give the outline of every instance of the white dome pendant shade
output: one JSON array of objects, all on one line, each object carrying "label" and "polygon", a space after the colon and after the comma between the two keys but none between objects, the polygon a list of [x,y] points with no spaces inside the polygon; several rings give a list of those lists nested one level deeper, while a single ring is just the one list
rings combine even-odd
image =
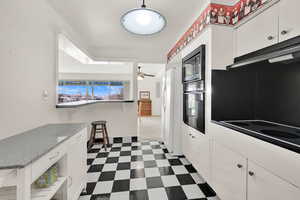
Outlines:
[{"label": "white dome pendant shade", "polygon": [[121,19],[121,23],[124,28],[128,31],[135,34],[142,35],[151,35],[159,32],[163,30],[166,25],[166,19],[158,12],[157,11],[146,8],[146,6],[143,0],[143,4],[140,8],[131,10],[124,14]]}]

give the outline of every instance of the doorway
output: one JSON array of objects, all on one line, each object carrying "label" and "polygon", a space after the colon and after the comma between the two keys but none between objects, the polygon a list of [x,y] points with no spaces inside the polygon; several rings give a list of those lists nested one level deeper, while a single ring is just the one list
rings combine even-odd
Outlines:
[{"label": "doorway", "polygon": [[138,138],[145,139],[162,140],[161,133],[161,126],[162,128],[161,117],[162,101],[161,92],[162,88],[161,87],[162,79],[165,69],[165,64],[160,64],[140,63],[138,73],[138,111],[137,109],[138,115]]}]

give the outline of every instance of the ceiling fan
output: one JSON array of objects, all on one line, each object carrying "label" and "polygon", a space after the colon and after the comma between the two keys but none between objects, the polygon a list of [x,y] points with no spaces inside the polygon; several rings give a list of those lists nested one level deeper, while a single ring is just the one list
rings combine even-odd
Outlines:
[{"label": "ceiling fan", "polygon": [[138,66],[138,70],[137,75],[138,80],[142,80],[146,77],[155,77],[155,75],[144,73],[142,71],[141,66]]}]

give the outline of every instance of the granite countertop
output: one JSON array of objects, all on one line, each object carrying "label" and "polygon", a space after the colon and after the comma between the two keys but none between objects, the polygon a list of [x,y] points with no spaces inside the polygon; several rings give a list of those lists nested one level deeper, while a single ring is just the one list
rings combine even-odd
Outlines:
[{"label": "granite countertop", "polygon": [[47,153],[61,143],[74,135],[86,127],[88,125],[81,123],[77,123],[75,124],[50,124],[39,127],[25,132],[2,140],[0,140],[0,169],[5,169],[22,168],[30,164],[42,156]]},{"label": "granite countertop", "polygon": [[74,108],[83,106],[88,105],[100,103],[134,103],[134,100],[90,100],[86,101],[81,101],[73,102],[61,103],[56,105],[56,108]]}]

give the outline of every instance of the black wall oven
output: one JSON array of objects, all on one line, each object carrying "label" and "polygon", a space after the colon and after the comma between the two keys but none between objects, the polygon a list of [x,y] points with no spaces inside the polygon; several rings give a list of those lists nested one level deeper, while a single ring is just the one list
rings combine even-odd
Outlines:
[{"label": "black wall oven", "polygon": [[191,127],[192,127],[204,134],[205,134],[205,45],[202,45],[194,51],[189,55],[183,59],[183,102],[183,119],[184,123]]}]

